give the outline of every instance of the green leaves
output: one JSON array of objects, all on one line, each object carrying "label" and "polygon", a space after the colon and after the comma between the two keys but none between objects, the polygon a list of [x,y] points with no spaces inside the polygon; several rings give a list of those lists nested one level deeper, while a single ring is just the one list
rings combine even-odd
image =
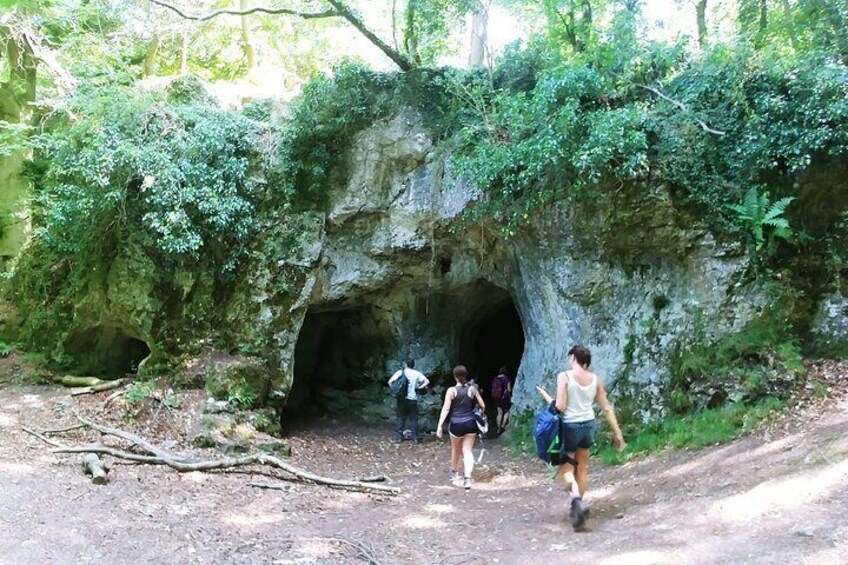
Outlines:
[{"label": "green leaves", "polygon": [[46,245],[65,253],[97,253],[97,249],[114,241],[140,240],[150,250],[173,258],[179,256],[198,257],[202,251],[207,259],[230,269],[252,230],[256,183],[249,174],[259,130],[256,124],[233,112],[222,111],[207,103],[167,104],[154,96],[127,89],[88,92],[73,102],[78,122],[60,127],[36,140],[46,169],[37,181],[41,233]]},{"label": "green leaves", "polygon": [[[794,240],[794,232],[784,215],[790,203],[796,199],[792,197],[786,197],[774,202],[770,202],[768,192],[759,195],[757,187],[752,187],[747,193],[742,204],[729,205],[728,208],[736,212],[736,219],[745,226],[752,237],[756,251],[761,251],[767,242],[766,252],[773,255],[776,247],[776,240],[780,239],[789,242]],[[770,230],[767,239],[765,232],[768,227]]]}]

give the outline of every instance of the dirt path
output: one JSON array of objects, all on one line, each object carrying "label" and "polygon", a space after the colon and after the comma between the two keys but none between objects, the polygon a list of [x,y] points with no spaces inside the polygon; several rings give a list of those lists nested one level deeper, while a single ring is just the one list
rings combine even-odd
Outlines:
[{"label": "dirt path", "polygon": [[[848,551],[848,400],[835,399],[779,430],[748,437],[725,446],[694,452],[670,452],[615,468],[593,468],[590,530],[577,535],[568,527],[563,490],[549,481],[544,466],[529,458],[511,458],[496,441],[488,441],[474,488],[467,493],[448,485],[445,444],[434,441],[418,446],[388,444],[388,429],[357,429],[319,420],[294,431],[292,462],[324,474],[349,477],[386,473],[404,489],[396,498],[346,492],[247,474],[184,474],[148,466],[115,465],[109,486],[95,487],[79,471],[76,458],[50,455],[44,445],[20,431],[21,426],[43,428],[72,423],[71,409],[78,405],[97,418],[96,401],[69,399],[65,390],[11,387],[0,391],[0,563],[256,563],[327,564],[363,562],[433,564],[482,563],[521,564],[582,563],[627,564],[650,563],[845,563]],[[287,492],[261,490],[247,486],[248,481],[287,485]]]}]

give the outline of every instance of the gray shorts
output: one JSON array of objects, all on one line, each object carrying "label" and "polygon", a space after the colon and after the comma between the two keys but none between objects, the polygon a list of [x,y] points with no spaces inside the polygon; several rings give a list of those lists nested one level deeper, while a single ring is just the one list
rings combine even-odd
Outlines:
[{"label": "gray shorts", "polygon": [[574,453],[578,449],[588,449],[593,446],[597,428],[597,424],[595,419],[587,421],[574,423],[572,422],[562,424],[563,446],[563,451],[567,453]]}]

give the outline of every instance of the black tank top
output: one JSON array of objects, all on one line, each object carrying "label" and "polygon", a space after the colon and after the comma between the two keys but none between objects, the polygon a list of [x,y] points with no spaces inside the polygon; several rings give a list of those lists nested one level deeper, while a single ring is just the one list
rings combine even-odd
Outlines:
[{"label": "black tank top", "polygon": [[468,396],[469,385],[455,385],[456,395],[451,405],[450,420],[451,423],[462,423],[474,420],[474,410],[476,403],[476,398]]}]

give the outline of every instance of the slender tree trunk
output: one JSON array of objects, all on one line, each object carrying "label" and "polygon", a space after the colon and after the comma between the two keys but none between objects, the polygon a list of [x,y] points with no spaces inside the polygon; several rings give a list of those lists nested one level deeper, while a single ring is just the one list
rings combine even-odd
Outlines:
[{"label": "slender tree trunk", "polygon": [[766,32],[768,21],[768,15],[767,4],[766,0],[759,0],[759,33],[762,37]]},{"label": "slender tree trunk", "polygon": [[188,74],[188,68],[187,64],[188,60],[188,36],[186,32],[183,32],[180,37],[181,41],[180,52],[180,60],[179,71],[180,75]]},{"label": "slender tree trunk", "polygon": [[488,11],[489,7],[488,3],[481,0],[477,0],[472,16],[470,45],[469,60],[468,64],[470,68],[479,68],[485,66],[485,58],[487,46]]},{"label": "slender tree trunk", "polygon": [[792,47],[796,48],[796,32],[791,8],[788,0],[781,0],[782,9],[784,17],[786,29],[789,36]]},{"label": "slender tree trunk", "polygon": [[[248,72],[250,72],[255,66],[255,49],[251,42],[251,37],[248,18],[249,17],[244,15],[240,17],[241,21],[241,33],[242,49],[244,53]],[[250,8],[250,0],[239,0],[239,10],[246,10]]]},{"label": "slender tree trunk", "polygon": [[405,11],[404,40],[404,51],[407,57],[416,64],[420,64],[420,55],[418,51],[418,44],[415,13],[416,5],[416,0],[408,0]]},{"label": "slender tree trunk", "polygon": [[698,36],[698,42],[701,47],[705,47],[708,39],[706,17],[707,0],[697,0],[696,5],[696,12]]},{"label": "slender tree trunk", "polygon": [[148,77],[154,75],[154,66],[160,45],[160,38],[158,34],[155,34],[148,45],[143,65],[143,77]]},{"label": "slender tree trunk", "polygon": [[[33,103],[36,96],[37,74],[37,62],[27,37],[6,26],[0,25],[0,58],[4,58],[8,71],[8,81],[0,83],[0,120],[12,124],[28,125],[33,122]],[[23,146],[0,155],[0,268],[5,268],[7,262],[15,258],[23,246],[30,230],[29,211],[29,182],[24,178],[23,171],[25,163],[31,156],[31,151]]]}]

